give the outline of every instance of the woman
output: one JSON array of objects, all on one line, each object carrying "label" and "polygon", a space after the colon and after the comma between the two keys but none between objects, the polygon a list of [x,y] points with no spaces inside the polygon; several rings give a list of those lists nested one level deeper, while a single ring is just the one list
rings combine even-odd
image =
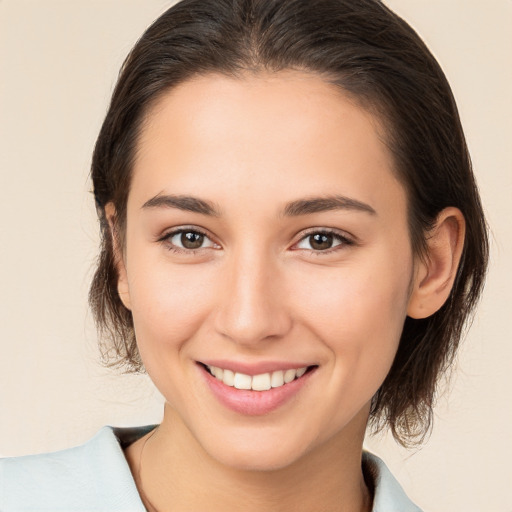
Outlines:
[{"label": "woman", "polygon": [[413,30],[378,1],[184,0],[165,13],[146,32],[126,60],[94,152],[92,174],[103,239],[101,258],[89,296],[103,338],[131,370],[145,369],[167,401],[162,425],[127,431],[105,429],[85,446],[56,454],[2,461],[2,510],[260,510],[417,511],[380,460],[361,449],[366,428],[389,428],[403,445],[421,441],[430,426],[435,384],[453,359],[461,331],[481,292],[487,257],[485,222],[454,100],[442,71]]}]

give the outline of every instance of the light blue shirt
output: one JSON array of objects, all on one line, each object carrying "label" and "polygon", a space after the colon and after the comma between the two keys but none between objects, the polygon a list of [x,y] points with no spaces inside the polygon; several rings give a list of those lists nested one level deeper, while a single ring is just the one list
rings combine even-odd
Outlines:
[{"label": "light blue shirt", "polygon": [[[81,446],[53,453],[0,459],[0,512],[58,512],[145,512],[146,510],[139,495],[129,467],[124,455],[123,448],[149,432],[155,426],[149,426],[132,429],[102,428],[91,440]],[[382,460],[365,451],[362,458],[366,476],[373,479],[374,491],[374,500],[372,512],[422,512],[408,498],[400,485],[392,475]]]}]

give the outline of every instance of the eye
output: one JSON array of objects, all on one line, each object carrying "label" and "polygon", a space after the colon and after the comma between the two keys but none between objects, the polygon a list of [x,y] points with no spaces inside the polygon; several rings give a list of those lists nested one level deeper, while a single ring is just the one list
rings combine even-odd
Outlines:
[{"label": "eye", "polygon": [[170,249],[175,250],[180,252],[185,251],[193,251],[206,248],[219,248],[219,246],[212,241],[206,234],[200,231],[192,229],[180,229],[167,234],[160,240],[168,244]]},{"label": "eye", "polygon": [[353,242],[346,237],[330,231],[318,231],[316,232],[311,232],[301,239],[296,246],[297,249],[303,249],[318,252],[325,252],[340,246],[353,245]]}]

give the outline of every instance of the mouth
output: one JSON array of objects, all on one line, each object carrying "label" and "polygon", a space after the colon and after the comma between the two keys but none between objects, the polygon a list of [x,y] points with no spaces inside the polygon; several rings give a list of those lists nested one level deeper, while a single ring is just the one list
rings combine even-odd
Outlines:
[{"label": "mouth", "polygon": [[279,409],[287,403],[296,401],[297,397],[302,396],[303,388],[309,388],[312,380],[317,373],[319,364],[308,365],[267,361],[258,363],[246,364],[239,362],[217,360],[215,361],[196,361],[204,382],[211,392],[222,405],[239,414],[250,416],[265,415]]},{"label": "mouth", "polygon": [[312,371],[317,365],[308,366],[292,369],[285,369],[254,375],[250,375],[243,373],[234,371],[216,366],[201,364],[210,375],[227,386],[240,390],[265,391],[275,388],[280,388],[302,377],[307,373]]},{"label": "mouth", "polygon": [[[290,367],[279,369],[279,364],[270,363],[249,367],[239,364],[226,363],[225,366],[231,366],[231,368],[225,368],[221,361],[215,364],[196,362],[207,387],[220,403],[225,407],[238,414],[249,416],[259,416],[268,414],[280,408],[301,394],[301,390],[307,387],[313,376],[317,373],[318,365]],[[244,372],[234,370],[244,370]]]}]

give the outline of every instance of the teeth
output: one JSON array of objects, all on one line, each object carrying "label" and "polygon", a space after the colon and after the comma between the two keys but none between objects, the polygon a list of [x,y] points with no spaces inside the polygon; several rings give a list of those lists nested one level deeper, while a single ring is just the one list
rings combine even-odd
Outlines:
[{"label": "teeth", "polygon": [[280,370],[270,373],[266,373],[252,376],[241,373],[234,373],[233,371],[212,366],[208,366],[208,369],[215,378],[221,381],[226,385],[242,390],[266,391],[272,388],[280,387],[294,380],[303,376],[307,370],[307,367],[297,368],[299,369]]},{"label": "teeth", "polygon": [[234,380],[235,374],[231,370],[227,370],[227,369],[223,371],[223,380],[222,378],[223,383],[229,386],[233,387],[234,385]]},{"label": "teeth", "polygon": [[252,377],[252,390],[258,391],[262,391],[271,389],[271,375],[268,373],[256,375]]},{"label": "teeth", "polygon": [[296,370],[292,369],[288,370],[286,370],[284,374],[284,382],[287,383],[291,382],[295,379],[296,375]]},{"label": "teeth", "polygon": [[302,376],[306,372],[307,368],[308,367],[304,367],[296,370],[296,377],[298,378]]},{"label": "teeth", "polygon": [[252,380],[251,376],[245,374],[239,373],[235,373],[234,378],[234,387],[238,389],[245,390],[250,390],[251,388]]},{"label": "teeth", "polygon": [[271,385],[273,388],[282,386],[284,383],[284,372],[282,371],[276,371],[272,373],[271,380]]},{"label": "teeth", "polygon": [[215,377],[219,380],[222,380],[223,378],[223,369],[216,367],[212,367],[212,372]]}]

